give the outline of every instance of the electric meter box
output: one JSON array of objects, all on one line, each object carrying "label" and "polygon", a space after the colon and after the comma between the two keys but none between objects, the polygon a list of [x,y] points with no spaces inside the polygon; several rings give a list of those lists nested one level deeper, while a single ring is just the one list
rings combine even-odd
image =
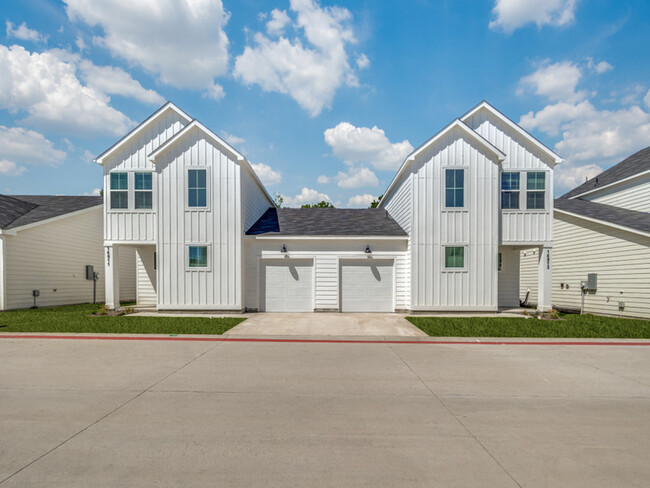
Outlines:
[{"label": "electric meter box", "polygon": [[588,276],[586,284],[586,289],[594,291],[597,290],[597,274],[595,273],[589,273]]},{"label": "electric meter box", "polygon": [[86,265],[86,279],[89,280],[94,280],[94,267],[91,265]]}]

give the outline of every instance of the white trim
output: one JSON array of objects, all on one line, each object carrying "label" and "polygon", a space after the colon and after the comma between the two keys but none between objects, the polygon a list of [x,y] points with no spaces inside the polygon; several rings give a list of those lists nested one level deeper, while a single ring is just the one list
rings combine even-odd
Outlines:
[{"label": "white trim", "polygon": [[189,116],[170,101],[168,101],[155,112],[132,130],[128,134],[118,141],[105,151],[95,158],[95,162],[101,165],[103,165],[106,158],[115,151],[123,146],[155,120],[161,115],[169,110],[173,110],[175,112],[188,123],[192,120]]},{"label": "white trim", "polygon": [[[185,272],[208,272],[212,271],[212,244],[204,242],[187,242],[185,245]],[[203,267],[190,267],[189,262],[189,251],[190,247],[207,247],[207,266]]]},{"label": "white trim", "polygon": [[16,232],[21,231],[41,225],[57,221],[66,218],[84,214],[93,210],[102,210],[103,205],[101,203],[96,205],[75,211],[66,213],[64,214],[21,226],[9,229],[0,230],[0,234],[9,235],[16,235]]},{"label": "white trim", "polygon": [[[573,199],[580,198],[586,195],[597,193],[601,191],[630,181],[635,179],[650,175],[650,170],[648,170],[625,178],[611,183],[606,185],[595,188],[573,196],[569,197],[569,199]],[[597,178],[598,176],[594,177]]]},{"label": "white trim", "polygon": [[[469,268],[467,263],[468,259],[468,250],[469,246],[468,244],[452,243],[444,243],[440,246],[441,248],[441,254],[442,252],[441,261],[442,265],[441,270],[442,273],[465,273],[469,272]],[[463,267],[446,267],[446,248],[464,248],[463,257]]]},{"label": "white trim", "polygon": [[539,141],[525,130],[496,109],[486,101],[483,101],[460,118],[464,122],[469,118],[476,114],[480,110],[485,109],[503,122],[534,146],[546,154],[554,160],[554,164],[558,164],[563,163],[564,159]]},{"label": "white trim", "polygon": [[6,260],[6,238],[2,235],[0,235],[0,311],[7,309],[7,289]]},{"label": "white trim", "polygon": [[606,226],[614,228],[646,237],[650,237],[650,232],[646,232],[629,227],[616,224],[605,221],[598,219],[567,211],[558,208],[554,208],[554,211],[563,214],[571,216]]},{"label": "white trim", "polygon": [[[413,306],[409,309],[414,312],[487,312],[498,312],[498,306],[487,307],[483,306],[462,306],[458,307],[448,306]],[[522,316],[522,321],[526,318]]]},{"label": "white trim", "polygon": [[471,138],[486,148],[497,160],[500,164],[506,157],[505,154],[459,119],[456,119],[412,152],[404,161],[393,179],[384,193],[382,199],[378,204],[378,208],[383,208],[384,203],[389,200],[390,195],[394,190],[397,183],[407,168],[415,159],[418,155],[440,140],[445,134],[456,128],[458,128]]},{"label": "white trim", "polygon": [[104,246],[118,246],[116,245],[123,246],[152,246],[150,245],[156,246],[156,241],[136,241],[114,240],[104,240]]},{"label": "white trim", "polygon": [[327,235],[319,236],[285,235],[245,235],[245,239],[272,240],[408,240],[409,236],[364,236],[360,235],[342,236]]},{"label": "white trim", "polygon": [[[211,207],[212,197],[211,193],[212,187],[211,181],[212,175],[210,166],[200,166],[184,165],[184,208],[186,212],[193,211],[210,211]],[[189,179],[188,174],[189,170],[206,170],[206,206],[189,206]]]}]

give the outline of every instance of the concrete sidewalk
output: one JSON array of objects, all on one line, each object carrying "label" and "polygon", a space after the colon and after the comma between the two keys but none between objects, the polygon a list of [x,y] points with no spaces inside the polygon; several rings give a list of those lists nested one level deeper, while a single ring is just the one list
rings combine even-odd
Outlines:
[{"label": "concrete sidewalk", "polygon": [[180,342],[99,340],[5,339],[0,340],[3,373],[0,378],[0,487],[45,486],[86,487],[114,486],[169,487],[340,487],[368,485],[383,487],[565,487],[647,487],[650,471],[650,351],[647,347],[513,346],[348,343]]}]

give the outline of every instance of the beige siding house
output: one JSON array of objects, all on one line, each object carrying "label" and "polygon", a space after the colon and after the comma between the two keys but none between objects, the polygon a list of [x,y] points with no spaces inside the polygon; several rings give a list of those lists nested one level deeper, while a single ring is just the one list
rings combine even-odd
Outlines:
[{"label": "beige siding house", "polygon": [[[650,318],[650,148],[645,148],[563,196],[555,200],[555,213],[553,226],[554,244],[554,255],[552,281],[552,304],[558,309],[581,310],[583,297],[582,282],[587,281],[589,274],[596,274],[596,287],[584,291],[584,312],[591,313]],[[523,300],[527,294],[530,305],[537,303],[536,276],[536,258],[534,249],[521,252],[521,282],[520,295]]]},{"label": "beige siding house", "polygon": [[[93,265],[95,271],[103,272],[103,210],[101,197],[71,196],[16,196],[0,195],[0,310],[27,308],[34,305],[34,290],[39,291],[35,302],[38,307],[93,302],[93,282],[86,279],[86,265]],[[125,257],[122,279],[122,296],[124,301],[134,300],[136,291],[135,274],[129,270],[130,259],[135,263],[135,254]],[[97,283],[96,302],[104,302],[104,280],[101,276]]]}]

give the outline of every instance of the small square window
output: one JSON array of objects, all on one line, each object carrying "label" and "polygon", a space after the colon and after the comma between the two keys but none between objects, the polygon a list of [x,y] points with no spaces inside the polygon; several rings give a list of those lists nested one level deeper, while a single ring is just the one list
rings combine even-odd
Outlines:
[{"label": "small square window", "polygon": [[110,184],[111,190],[128,190],[128,173],[120,172],[122,173],[110,173]]},{"label": "small square window", "polygon": [[465,248],[461,246],[459,247],[445,247],[445,268],[464,268],[464,252]]},{"label": "small square window", "polygon": [[188,266],[191,268],[208,268],[208,246],[189,246],[189,255]]},{"label": "small square window", "polygon": [[110,209],[128,209],[128,173],[122,172],[110,174]]}]

